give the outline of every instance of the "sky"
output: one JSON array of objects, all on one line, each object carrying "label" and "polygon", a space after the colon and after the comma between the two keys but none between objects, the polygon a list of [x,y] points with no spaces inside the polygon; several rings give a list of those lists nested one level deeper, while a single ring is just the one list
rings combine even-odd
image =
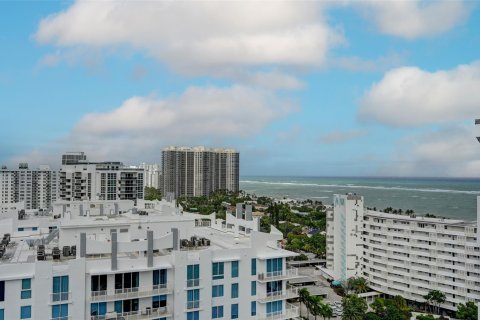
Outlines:
[{"label": "sky", "polygon": [[83,0],[71,1],[17,1],[1,0],[0,8],[0,163],[13,167],[22,162],[59,166],[62,152],[83,151],[94,161],[120,161],[130,165],[161,162],[161,149],[171,145],[237,148],[241,155],[241,175],[322,176],[480,177],[480,147],[475,138],[480,132],[473,120],[480,117],[480,5],[473,1],[358,1],[228,1]]}]

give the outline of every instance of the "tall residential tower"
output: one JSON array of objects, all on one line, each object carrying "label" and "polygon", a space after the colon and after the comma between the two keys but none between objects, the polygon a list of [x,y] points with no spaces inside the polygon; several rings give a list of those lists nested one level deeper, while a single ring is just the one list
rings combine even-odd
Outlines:
[{"label": "tall residential tower", "polygon": [[0,170],[0,202],[3,204],[10,204],[24,202],[24,209],[49,209],[57,197],[57,172],[50,169],[49,166],[43,165],[36,169],[30,169],[27,163],[20,163],[18,169],[9,169],[4,165]]},{"label": "tall residential tower", "polygon": [[173,193],[177,196],[207,196],[211,193],[220,190],[225,190],[235,192],[239,192],[239,153],[232,149],[210,149],[202,147],[188,148],[190,147],[170,147],[162,150],[162,169],[163,185],[162,190],[164,194]]}]

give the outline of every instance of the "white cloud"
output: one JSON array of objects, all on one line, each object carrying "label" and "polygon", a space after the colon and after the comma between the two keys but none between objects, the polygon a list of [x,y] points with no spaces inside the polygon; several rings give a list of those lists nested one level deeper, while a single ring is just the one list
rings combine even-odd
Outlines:
[{"label": "white cloud", "polygon": [[480,133],[473,127],[473,122],[470,127],[460,126],[454,126],[443,128],[435,132],[426,134],[416,135],[401,141],[399,150],[392,162],[384,167],[381,174],[392,176],[415,176],[456,177],[478,177],[480,172],[480,145],[477,141],[476,137]]},{"label": "white cloud", "polygon": [[463,1],[458,1],[440,0],[436,1],[424,0],[419,1],[417,0],[385,0],[381,1],[353,2],[361,7],[367,17],[373,20],[380,32],[391,35],[409,39],[436,35],[447,31],[464,21],[468,15],[469,9]]},{"label": "white cloud", "polygon": [[238,85],[229,87],[190,87],[178,96],[164,98],[148,97],[133,97],[125,101],[118,107],[108,112],[100,112],[90,113],[82,117],[68,135],[59,141],[35,150],[30,154],[14,158],[16,159],[29,159],[32,164],[52,160],[48,155],[55,155],[58,164],[60,154],[65,151],[80,150],[87,152],[93,160],[120,160],[131,163],[159,160],[161,148],[168,145],[223,145],[229,141],[245,139],[258,133],[272,122],[297,110],[296,105],[284,100],[280,100],[269,91]]},{"label": "white cloud", "polygon": [[440,123],[471,119],[480,116],[480,61],[467,65],[461,65],[451,70],[431,72],[425,71],[415,67],[405,67],[394,69],[386,73],[382,80],[372,86],[362,99],[359,113],[360,119],[377,121],[386,124],[396,126],[417,126],[432,123]]},{"label": "white cloud", "polygon": [[74,4],[64,11],[46,18],[41,21],[35,37],[40,43],[51,43],[61,47],[86,47],[95,48],[124,46],[142,50],[174,68],[186,73],[210,72],[216,68],[269,65],[305,66],[320,65],[324,62],[328,49],[337,42],[341,40],[341,36],[327,25],[322,15],[320,4],[316,2],[280,1],[114,1],[99,1],[77,0]]},{"label": "white cloud", "polygon": [[320,142],[330,144],[338,143],[342,143],[348,141],[364,136],[367,132],[366,130],[358,129],[354,130],[346,131],[336,131],[325,134],[320,136]]}]

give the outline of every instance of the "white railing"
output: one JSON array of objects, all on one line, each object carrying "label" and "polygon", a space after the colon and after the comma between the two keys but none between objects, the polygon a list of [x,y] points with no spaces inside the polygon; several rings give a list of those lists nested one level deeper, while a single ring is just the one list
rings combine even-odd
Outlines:
[{"label": "white railing", "polygon": [[293,287],[289,287],[285,290],[281,290],[272,292],[267,292],[266,296],[260,296],[258,300],[261,304],[262,303],[278,300],[282,300],[291,299],[298,297],[298,288]]},{"label": "white railing", "polygon": [[200,279],[189,279],[191,280],[187,280],[186,283],[187,288],[196,287],[198,287],[200,284]]},{"label": "white railing", "polygon": [[51,318],[51,320],[71,320],[72,318],[72,316],[61,316],[59,317]]},{"label": "white railing", "polygon": [[158,285],[154,285],[150,287],[142,287],[130,288],[116,289],[113,293],[109,294],[107,290],[99,291],[91,291],[91,301],[119,300],[123,299],[134,298],[139,298],[163,294],[167,294],[172,291],[167,284],[160,284]]},{"label": "white railing", "polygon": [[296,268],[286,268],[286,269],[278,271],[268,272],[259,274],[258,277],[259,280],[281,279],[287,278],[296,277],[298,276],[298,269]]},{"label": "white railing", "polygon": [[200,301],[198,300],[194,300],[196,301],[187,301],[186,305],[186,309],[188,310],[191,309],[196,309],[200,307]]},{"label": "white railing", "polygon": [[267,313],[265,317],[259,318],[262,320],[279,320],[290,319],[299,317],[299,309],[298,307],[288,303],[285,306],[285,310],[280,311],[272,312],[268,314]]},{"label": "white railing", "polygon": [[71,292],[61,292],[57,293],[50,293],[50,302],[53,303],[60,303],[62,302],[71,300]]},{"label": "white railing", "polygon": [[111,312],[106,315],[96,315],[90,316],[90,320],[121,320],[119,319],[126,320],[147,320],[156,319],[159,317],[165,317],[168,313],[167,307],[162,307],[158,308],[147,308],[143,310],[139,311],[135,311],[122,313]]}]

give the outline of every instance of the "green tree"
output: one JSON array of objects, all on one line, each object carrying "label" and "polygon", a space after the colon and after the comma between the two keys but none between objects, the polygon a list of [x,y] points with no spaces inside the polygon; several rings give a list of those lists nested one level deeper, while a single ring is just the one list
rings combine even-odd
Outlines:
[{"label": "green tree", "polygon": [[354,294],[345,297],[342,299],[343,313],[342,320],[362,320],[368,308],[366,301],[362,298],[358,297],[358,296]]},{"label": "green tree", "polygon": [[426,301],[428,305],[433,305],[434,309],[437,314],[440,312],[440,305],[446,301],[446,295],[442,292],[438,290],[431,290],[423,297]]},{"label": "green tree", "polygon": [[385,299],[378,297],[376,298],[375,298],[374,302],[370,304],[370,307],[377,316],[383,317],[385,312]]},{"label": "green tree", "polygon": [[478,318],[478,309],[477,305],[473,302],[470,301],[465,304],[459,304],[457,308],[456,316],[458,319],[467,320],[477,320]]},{"label": "green tree", "polygon": [[364,316],[363,320],[383,320],[381,319],[383,318],[378,315],[372,312],[369,312]]},{"label": "green tree", "polygon": [[316,320],[318,315],[321,315],[321,311],[322,299],[318,296],[314,295],[310,295],[308,301],[308,307],[311,314],[314,315],[315,319]]},{"label": "green tree", "polygon": [[[300,317],[302,317],[302,304],[307,305],[308,300],[310,296],[310,295],[309,291],[305,288],[301,288],[303,289],[299,290],[299,294],[300,310]],[[307,309],[308,311],[308,306]]]},{"label": "green tree", "polygon": [[161,200],[161,194],[160,190],[152,187],[145,187],[144,192],[144,199],[147,200],[152,201],[157,200]]},{"label": "green tree", "polygon": [[382,319],[389,320],[406,320],[404,317],[403,313],[396,307],[392,304],[393,305],[388,305],[385,310],[385,314],[383,318],[382,316]]},{"label": "green tree", "polygon": [[333,317],[333,310],[329,304],[322,303],[320,307],[320,315],[324,318],[322,319],[327,320]]}]

